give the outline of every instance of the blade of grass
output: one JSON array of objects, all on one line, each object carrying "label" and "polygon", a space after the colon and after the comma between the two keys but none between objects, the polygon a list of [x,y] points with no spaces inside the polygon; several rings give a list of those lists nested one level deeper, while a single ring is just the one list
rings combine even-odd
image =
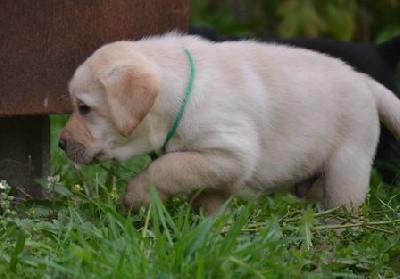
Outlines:
[{"label": "blade of grass", "polygon": [[21,253],[23,250],[25,246],[25,233],[23,229],[19,229],[17,233],[17,235],[16,244],[9,264],[9,268],[12,272],[16,272],[16,268],[18,261],[18,257]]}]

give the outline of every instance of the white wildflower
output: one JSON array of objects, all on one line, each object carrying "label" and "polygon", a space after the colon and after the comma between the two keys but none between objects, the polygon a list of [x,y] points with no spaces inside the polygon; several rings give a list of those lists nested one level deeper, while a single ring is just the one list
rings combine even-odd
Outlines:
[{"label": "white wildflower", "polygon": [[6,180],[0,180],[0,190],[6,190],[10,187],[9,186]]},{"label": "white wildflower", "polygon": [[60,176],[58,175],[54,175],[56,176],[48,176],[47,179],[47,188],[51,189],[52,188],[57,184],[60,182]]},{"label": "white wildflower", "polygon": [[60,176],[58,175],[54,175],[56,176],[48,176],[47,179],[48,182],[54,184],[59,182],[60,180]]}]

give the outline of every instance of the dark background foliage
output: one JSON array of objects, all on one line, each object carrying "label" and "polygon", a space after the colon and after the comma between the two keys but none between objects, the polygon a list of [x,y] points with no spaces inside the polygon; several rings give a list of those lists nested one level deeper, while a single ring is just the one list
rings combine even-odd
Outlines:
[{"label": "dark background foliage", "polygon": [[211,26],[221,33],[239,35],[243,34],[252,35],[287,37],[326,37],[365,42],[380,42],[400,33],[400,0],[333,0],[327,1],[315,0],[216,0],[192,0],[191,5],[191,24]]}]

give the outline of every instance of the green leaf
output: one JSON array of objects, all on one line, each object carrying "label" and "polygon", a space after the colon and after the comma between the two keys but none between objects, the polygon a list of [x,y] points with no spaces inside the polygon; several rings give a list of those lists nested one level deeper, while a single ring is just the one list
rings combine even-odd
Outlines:
[{"label": "green leaf", "polygon": [[56,184],[54,188],[54,192],[63,197],[68,197],[73,195],[73,193],[64,185],[60,184]]},{"label": "green leaf", "polygon": [[16,268],[18,261],[18,256],[23,250],[25,246],[25,234],[23,230],[21,229],[19,229],[17,233],[17,238],[15,247],[9,264],[9,269],[14,272],[16,272]]},{"label": "green leaf", "polygon": [[313,210],[309,207],[300,220],[300,233],[304,240],[302,246],[302,248],[308,250],[313,246],[312,239],[312,233],[311,231],[314,225],[314,223]]}]

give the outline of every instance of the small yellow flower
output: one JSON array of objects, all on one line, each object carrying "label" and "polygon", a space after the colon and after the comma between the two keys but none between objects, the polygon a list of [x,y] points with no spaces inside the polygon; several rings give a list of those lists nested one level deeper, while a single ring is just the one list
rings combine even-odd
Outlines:
[{"label": "small yellow flower", "polygon": [[113,199],[116,199],[118,197],[117,188],[114,186],[112,189],[110,194]]},{"label": "small yellow flower", "polygon": [[73,191],[75,192],[79,192],[83,190],[82,186],[78,184],[75,184],[73,187]]}]

